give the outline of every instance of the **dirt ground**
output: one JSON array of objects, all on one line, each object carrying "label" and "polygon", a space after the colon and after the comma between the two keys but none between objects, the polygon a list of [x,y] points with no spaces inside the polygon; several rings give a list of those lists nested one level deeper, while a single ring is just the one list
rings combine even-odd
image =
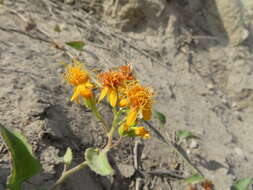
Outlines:
[{"label": "dirt ground", "polygon": [[[156,93],[156,101],[155,108],[168,116],[165,128],[159,128],[156,122],[150,122],[166,141],[173,142],[176,130],[187,129],[199,136],[201,140],[192,140],[183,147],[192,164],[208,179],[212,180],[217,190],[228,190],[235,179],[246,177],[252,177],[253,169],[253,90],[253,3],[249,1],[227,0],[219,1],[211,0],[204,4],[199,0],[121,0],[117,1],[89,0],[4,0],[5,7],[0,6],[0,122],[7,127],[19,129],[27,137],[43,166],[43,171],[25,184],[24,189],[29,190],[44,186],[48,188],[58,177],[63,168],[58,157],[63,155],[67,147],[71,147],[75,156],[75,164],[82,161],[85,148],[95,146],[102,147],[105,143],[99,122],[94,119],[90,111],[69,101],[71,90],[63,81],[62,76],[64,69],[60,62],[70,62],[69,56],[52,46],[52,40],[60,44],[70,41],[81,40],[86,43],[83,53],[71,49],[67,50],[78,56],[91,69],[101,70],[129,63],[133,64],[135,73],[144,84],[153,87]],[[72,190],[86,189],[91,190],[151,189],[158,190],[186,190],[187,183],[169,175],[147,174],[151,171],[177,171],[185,177],[193,172],[173,150],[154,130],[150,129],[152,136],[150,140],[130,139],[124,141],[110,153],[110,161],[116,170],[115,177],[101,177],[87,169],[74,175],[64,183],[61,189]],[[3,189],[3,185],[10,171],[7,150],[0,151],[0,189]],[[137,148],[141,150],[140,163],[141,173],[134,170]],[[106,115],[109,121],[112,116],[109,111]],[[36,23],[36,28],[31,26],[26,23]],[[54,31],[56,26],[60,28],[61,32]]]}]

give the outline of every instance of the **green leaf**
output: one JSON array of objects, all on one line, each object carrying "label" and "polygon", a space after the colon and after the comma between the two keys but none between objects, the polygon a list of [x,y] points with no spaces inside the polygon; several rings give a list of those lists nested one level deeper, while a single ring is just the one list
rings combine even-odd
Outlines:
[{"label": "green leaf", "polygon": [[87,162],[87,163],[91,170],[92,170],[98,174],[102,175],[103,176],[113,175],[114,173],[114,171],[109,163],[106,152],[100,152],[98,149],[94,148],[87,148],[85,152],[85,159]]},{"label": "green leaf", "polygon": [[196,138],[194,139],[199,139],[199,137],[198,137],[191,132],[187,130],[180,130],[178,131],[177,131],[176,135],[179,139],[181,141],[184,139],[188,140],[189,139]]},{"label": "green leaf", "polygon": [[68,147],[65,154],[63,158],[64,162],[66,165],[70,165],[72,163],[73,157],[72,150]]},{"label": "green leaf", "polygon": [[244,178],[239,180],[234,183],[231,189],[232,190],[248,190],[248,187],[252,181],[252,178],[248,177],[249,178]]},{"label": "green leaf", "polygon": [[185,179],[185,181],[191,184],[198,183],[204,180],[204,177],[201,175],[197,173],[195,174],[194,174],[191,176]]},{"label": "green leaf", "polygon": [[11,155],[11,164],[12,168],[11,175],[8,177],[7,186],[10,190],[21,190],[21,186],[24,181],[30,178],[39,172],[41,168],[41,166],[38,160],[33,155],[31,146],[21,134],[15,131],[11,131],[0,124],[0,132],[6,144]]},{"label": "green leaf", "polygon": [[83,43],[85,42],[79,41],[73,41],[71,42],[66,42],[65,44],[77,50],[82,51],[85,44]]},{"label": "green leaf", "polygon": [[166,116],[162,113],[158,111],[154,110],[154,116],[157,120],[158,118],[159,124],[160,122],[160,127],[164,127],[166,123]]}]

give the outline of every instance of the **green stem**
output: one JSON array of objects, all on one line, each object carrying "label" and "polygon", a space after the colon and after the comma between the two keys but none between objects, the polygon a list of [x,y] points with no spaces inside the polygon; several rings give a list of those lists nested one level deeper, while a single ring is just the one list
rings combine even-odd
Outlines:
[{"label": "green stem", "polygon": [[51,190],[56,190],[58,186],[64,182],[67,178],[76,172],[80,170],[86,166],[87,166],[87,162],[85,162],[87,161],[83,162],[75,167],[69,170],[63,172],[60,178],[54,183],[50,189]]},{"label": "green stem", "polygon": [[94,115],[95,115],[102,124],[104,129],[106,133],[110,130],[106,122],[103,117],[98,110],[96,106],[97,105],[93,106],[92,110]]},{"label": "green stem", "polygon": [[120,109],[118,112],[116,108],[113,108],[114,118],[111,129],[110,130],[107,134],[108,140],[107,144],[103,151],[106,152],[107,152],[111,149],[112,145],[112,144],[114,133],[119,123],[119,120],[122,112],[121,111]]}]

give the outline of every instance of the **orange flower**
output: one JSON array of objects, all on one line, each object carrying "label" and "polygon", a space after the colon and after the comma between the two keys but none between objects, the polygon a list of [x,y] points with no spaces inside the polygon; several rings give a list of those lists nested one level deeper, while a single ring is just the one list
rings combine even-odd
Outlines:
[{"label": "orange flower", "polygon": [[77,62],[76,62],[72,65],[68,65],[66,71],[64,75],[65,80],[71,85],[74,86],[78,86],[78,85],[86,83],[89,79],[89,77],[87,73],[82,67],[81,63]]},{"label": "orange flower", "polygon": [[75,87],[74,90],[73,94],[71,98],[71,101],[75,101],[74,100],[78,103],[79,103],[79,99],[78,101],[79,96],[84,97],[82,98],[90,99],[93,95],[92,90],[93,86],[90,82],[89,75],[88,77],[88,73],[84,68],[84,67],[81,63],[76,60],[73,60],[73,64],[67,66],[66,71],[64,75],[65,80],[71,85]]},{"label": "orange flower", "polygon": [[134,130],[136,136],[142,137],[146,139],[149,138],[150,138],[150,134],[149,131],[148,131],[143,127],[131,127],[132,130]]},{"label": "orange flower", "polygon": [[150,135],[149,131],[148,131],[143,127],[130,127],[125,123],[123,124],[119,127],[118,131],[121,136],[136,137],[141,137],[145,138],[145,139],[150,137]]},{"label": "orange flower", "polygon": [[114,71],[110,70],[106,72],[104,72],[98,75],[98,79],[102,82],[103,86],[100,96],[98,101],[100,102],[106,95],[108,95],[109,101],[112,107],[115,107],[117,103],[118,99],[118,90],[123,84],[124,78],[122,73],[118,71]]},{"label": "orange flower", "polygon": [[149,120],[151,119],[153,99],[153,92],[148,88],[144,87],[137,83],[127,88],[126,92],[126,96],[128,100],[130,108],[130,110],[127,116],[127,125],[131,126],[131,124],[132,126],[137,118],[139,112],[140,113],[141,113],[143,117],[144,120]]},{"label": "orange flower", "polygon": [[100,102],[107,94],[110,103],[112,107],[115,107],[117,103],[120,96],[130,81],[135,80],[135,78],[129,65],[125,65],[127,66],[120,66],[119,70],[115,71],[110,70],[106,72],[104,72],[98,75],[98,79],[102,82],[103,87],[98,101]]},{"label": "orange flower", "polygon": [[204,189],[205,190],[213,190],[214,189],[214,185],[213,185],[212,181],[208,180],[205,180],[205,181],[201,183],[201,185]]}]

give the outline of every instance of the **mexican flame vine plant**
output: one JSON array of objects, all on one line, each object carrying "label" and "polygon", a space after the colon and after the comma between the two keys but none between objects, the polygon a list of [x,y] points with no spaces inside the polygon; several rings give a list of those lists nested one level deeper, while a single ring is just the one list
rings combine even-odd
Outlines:
[{"label": "mexican flame vine plant", "polygon": [[[68,165],[71,163],[65,163],[65,167],[61,177],[58,180],[52,187],[51,190],[55,189],[70,175],[88,165],[90,169],[101,175],[112,175],[114,172],[109,163],[107,158],[107,154],[117,143],[114,144],[113,138],[117,132],[120,136],[118,142],[124,137],[128,137],[148,139],[151,136],[149,131],[144,126],[140,125],[142,121],[150,120],[152,113],[152,106],[154,102],[154,93],[152,89],[141,84],[133,73],[130,65],[121,66],[116,69],[112,69],[99,73],[96,78],[92,78],[90,72],[86,69],[84,64],[75,59],[73,59],[71,64],[67,65],[65,68],[64,78],[68,85],[73,86],[73,92],[70,100],[78,104],[82,104],[92,111],[94,115],[102,124],[103,129],[107,137],[107,144],[103,149],[91,148],[86,149],[85,154],[85,161],[73,168],[68,170]],[[107,101],[112,110],[114,116],[112,124],[107,122],[99,111],[100,103],[103,101]]]}]

